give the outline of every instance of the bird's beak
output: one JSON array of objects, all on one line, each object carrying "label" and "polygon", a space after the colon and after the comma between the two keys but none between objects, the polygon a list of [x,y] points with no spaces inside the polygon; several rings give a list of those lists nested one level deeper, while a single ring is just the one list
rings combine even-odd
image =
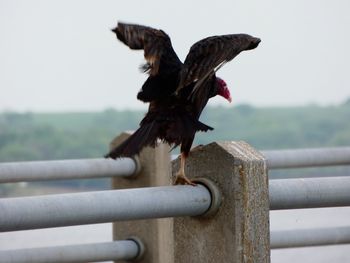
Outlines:
[{"label": "bird's beak", "polygon": [[229,88],[225,85],[224,89],[225,91],[225,96],[224,96],[229,102],[230,104],[232,101],[232,99]]}]

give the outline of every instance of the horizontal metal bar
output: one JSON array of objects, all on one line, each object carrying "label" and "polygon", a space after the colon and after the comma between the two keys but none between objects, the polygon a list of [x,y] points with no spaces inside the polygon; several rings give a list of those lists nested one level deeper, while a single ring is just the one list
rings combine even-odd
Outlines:
[{"label": "horizontal metal bar", "polygon": [[30,229],[65,226],[98,223],[126,220],[169,217],[182,216],[190,216],[201,215],[207,211],[211,203],[211,194],[202,184],[195,187],[191,186],[169,186],[116,190],[56,195],[10,198],[0,199],[0,231],[12,231]]},{"label": "horizontal metal bar", "polygon": [[323,177],[321,178],[309,178],[287,179],[283,179],[269,180],[270,210],[306,208],[328,207],[345,206],[350,206],[350,177]]},{"label": "horizontal metal bar", "polygon": [[269,169],[299,168],[306,167],[326,166],[341,165],[350,165],[350,147],[334,147],[330,148],[316,148],[304,149],[282,150],[272,150],[260,151],[266,157],[267,161],[267,165]]},{"label": "horizontal metal bar", "polygon": [[0,183],[10,183],[24,181],[52,180],[63,179],[92,178],[100,177],[123,176],[132,176],[139,168],[133,158],[121,158],[116,160],[100,158],[98,159],[84,159],[66,160],[44,161],[18,162],[4,163],[0,163]]},{"label": "horizontal metal bar", "polygon": [[0,262],[13,263],[78,263],[93,262],[113,260],[129,260],[137,257],[139,250],[137,243],[132,240],[126,240],[122,241],[118,241],[102,243],[89,244],[48,247],[24,249],[12,250],[0,250]]},{"label": "horizontal metal bar", "polygon": [[271,231],[270,245],[272,249],[287,248],[297,247],[314,246],[330,245],[341,244],[350,244],[350,227],[334,227],[332,228],[306,229],[276,231]]},{"label": "horizontal metal bar", "polygon": [[[100,158],[94,159],[85,159],[65,160],[43,161],[22,162],[0,163],[0,183],[9,183],[25,181],[54,180],[69,179],[106,177],[119,176],[133,176],[140,168],[138,162],[131,158],[122,158],[115,160]],[[318,166],[341,165],[346,165],[350,164],[350,147],[338,147],[336,148],[323,148],[307,149],[285,150],[277,150],[261,151],[267,159],[267,164],[269,169],[296,168]]]}]

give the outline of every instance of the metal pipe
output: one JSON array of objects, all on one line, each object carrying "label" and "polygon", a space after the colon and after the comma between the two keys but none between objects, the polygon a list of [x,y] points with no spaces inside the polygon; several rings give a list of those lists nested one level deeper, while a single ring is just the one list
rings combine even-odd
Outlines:
[{"label": "metal pipe", "polygon": [[267,165],[269,169],[299,168],[306,167],[326,166],[341,165],[350,165],[350,147],[335,147],[331,148],[322,148],[304,149],[282,150],[272,150],[260,151],[266,157],[267,161]]},{"label": "metal pipe", "polygon": [[98,159],[84,159],[66,160],[44,161],[18,162],[0,163],[0,183],[10,183],[24,181],[52,180],[63,179],[92,178],[100,177],[123,176],[132,176],[139,168],[138,163],[131,158],[121,158],[116,160],[100,158]]},{"label": "metal pipe", "polygon": [[287,179],[283,179],[269,180],[270,210],[287,209],[309,208],[326,207],[346,206],[350,206],[350,177],[324,177],[320,178],[309,178]]},{"label": "metal pipe", "polygon": [[138,244],[132,240],[124,240],[122,241],[118,241],[101,243],[91,244],[72,245],[51,247],[34,248],[13,250],[0,250],[0,262],[13,263],[76,263],[93,262],[113,260],[128,260],[136,258],[139,252]]},{"label": "metal pipe", "polygon": [[334,227],[332,228],[306,229],[291,230],[275,231],[271,231],[270,245],[272,249],[287,248],[297,247],[314,246],[330,245],[339,244],[350,244],[350,227]]},{"label": "metal pipe", "polygon": [[[94,159],[85,159],[65,160],[43,161],[21,162],[0,163],[0,183],[9,183],[25,181],[54,180],[67,179],[90,178],[121,176],[132,176],[140,170],[139,162],[131,158],[122,158],[115,160],[100,158]],[[269,169],[293,168],[317,166],[340,165],[350,164],[350,147],[338,147],[336,148],[323,148],[307,149],[285,150],[276,150],[262,151],[262,153],[267,159],[267,164]]]},{"label": "metal pipe", "polygon": [[191,186],[169,186],[116,190],[93,192],[28,197],[8,198],[0,199],[0,231],[12,231],[30,229],[54,227],[97,223],[110,222],[121,220],[127,220],[168,217],[181,216],[191,216],[200,215],[206,212],[211,204],[211,195],[207,188],[201,185],[195,187]]}]

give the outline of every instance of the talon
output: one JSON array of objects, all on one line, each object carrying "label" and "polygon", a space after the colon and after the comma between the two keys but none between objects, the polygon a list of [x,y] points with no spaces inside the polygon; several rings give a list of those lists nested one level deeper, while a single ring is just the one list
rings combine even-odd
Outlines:
[{"label": "talon", "polygon": [[185,172],[185,165],[186,155],[183,153],[181,153],[180,166],[180,168],[176,176],[176,178],[174,184],[177,185],[177,184],[186,185],[196,186],[196,183],[192,182],[191,180],[186,177]]},{"label": "talon", "polygon": [[196,186],[197,184],[193,182],[185,176],[182,174],[177,174],[174,184],[177,185],[187,185]]}]

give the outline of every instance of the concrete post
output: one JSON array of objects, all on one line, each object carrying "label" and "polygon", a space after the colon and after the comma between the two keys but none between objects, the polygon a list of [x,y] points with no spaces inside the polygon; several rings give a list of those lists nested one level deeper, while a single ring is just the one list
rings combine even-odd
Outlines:
[{"label": "concrete post", "polygon": [[[270,263],[268,182],[266,161],[260,153],[244,142],[221,142],[198,147],[192,150],[186,164],[186,174],[190,179],[203,178],[207,179],[215,184],[221,192],[222,200],[221,206],[216,214],[206,217],[186,217],[166,219],[131,221],[127,222],[115,222],[114,227],[114,240],[126,239],[132,236],[139,237],[145,246],[145,253],[142,259],[137,262],[146,263],[183,263],[187,262],[200,263],[210,262],[259,263]],[[169,147],[161,144],[157,149],[145,148],[140,155],[142,169],[138,176],[133,178],[113,178],[113,188],[128,188],[168,185],[172,182],[168,165],[170,160]],[[130,135],[123,133],[112,142],[112,146],[121,142]],[[179,167],[179,160],[175,160],[172,165],[173,178]]]},{"label": "concrete post", "polygon": [[[136,261],[142,263],[171,263],[171,258],[167,258],[173,254],[168,251],[172,244],[171,230],[172,224],[172,219],[155,219],[151,220],[145,220],[129,221],[115,222],[113,225],[113,240],[127,239],[134,236],[140,239],[143,243],[145,247],[145,252],[142,258]],[[124,178],[120,177],[114,177],[112,183],[114,189],[134,188],[154,186],[162,186],[171,184],[170,147],[166,144],[159,143],[159,146],[154,149],[150,147],[143,149],[139,156],[138,162],[139,161],[141,169],[137,175],[133,177]],[[124,141],[131,133],[126,132],[115,138],[111,143],[111,148],[112,148]],[[117,261],[120,262],[131,262],[129,261]]]},{"label": "concrete post", "polygon": [[[175,263],[189,262],[194,263],[216,262],[235,263],[270,263],[268,182],[266,162],[261,154],[244,142],[220,142],[198,147],[192,150],[186,164],[186,175],[192,179],[203,177],[215,183],[221,191],[222,197],[221,207],[215,215],[209,218],[193,217],[174,218],[172,230],[174,241],[172,254]],[[179,168],[179,160],[174,160],[173,165],[173,176]]]}]

